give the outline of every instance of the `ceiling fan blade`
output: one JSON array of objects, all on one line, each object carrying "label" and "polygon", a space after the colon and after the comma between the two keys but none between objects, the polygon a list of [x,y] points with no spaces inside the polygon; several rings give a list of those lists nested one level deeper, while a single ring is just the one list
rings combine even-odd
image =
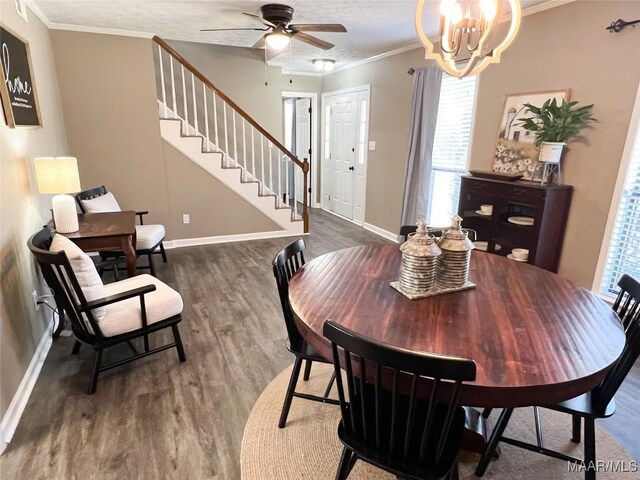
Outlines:
[{"label": "ceiling fan blade", "polygon": [[266,61],[268,62],[281,55],[285,53],[288,53],[288,49],[280,50],[266,49]]},{"label": "ceiling fan blade", "polygon": [[300,32],[296,32],[292,34],[292,38],[294,38],[308,44],[321,49],[328,50],[334,47],[334,44],[325,41],[313,36]]},{"label": "ceiling fan blade", "polygon": [[200,32],[223,31],[265,31],[270,30],[267,28],[263,29],[259,28],[214,28],[210,29],[201,29]]},{"label": "ceiling fan blade", "polygon": [[251,48],[257,49],[261,49],[265,48],[266,44],[266,35],[265,35],[261,37]]},{"label": "ceiling fan blade", "polygon": [[252,14],[243,12],[244,15],[248,16],[265,25],[271,27],[275,28],[277,26],[276,25],[269,21],[257,15]]},{"label": "ceiling fan blade", "polygon": [[297,31],[302,32],[308,31],[309,32],[339,32],[344,33],[348,30],[341,24],[292,24],[288,26]]}]

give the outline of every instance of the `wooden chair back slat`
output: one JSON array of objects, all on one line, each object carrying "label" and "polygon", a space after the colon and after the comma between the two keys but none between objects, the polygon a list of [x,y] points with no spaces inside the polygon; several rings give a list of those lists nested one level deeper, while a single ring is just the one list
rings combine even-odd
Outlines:
[{"label": "wooden chair back slat", "polygon": [[626,340],[624,349],[613,368],[609,371],[600,385],[594,391],[594,397],[601,408],[605,408],[613,398],[622,383],[640,355],[640,282],[625,273],[618,282],[620,290],[612,309],[618,314],[625,331]]},{"label": "wooden chair back slat", "polygon": [[304,341],[295,324],[288,295],[289,283],[294,274],[305,265],[304,252],[305,244],[303,239],[299,239],[284,248],[276,254],[272,262],[273,273],[276,280],[277,287],[289,340],[290,348],[294,351],[301,351]]},{"label": "wooden chair back slat", "polygon": [[620,290],[612,309],[618,314],[626,331],[634,319],[640,315],[640,282],[635,279],[628,274],[624,274],[620,279],[618,283]]},{"label": "wooden chair back slat", "polygon": [[[393,347],[362,336],[332,321],[326,321],[322,332],[331,341],[338,392],[342,416],[342,427],[351,439],[367,452],[355,452],[360,458],[374,451],[378,454],[391,457],[404,465],[418,464],[422,466],[433,464],[446,469],[446,462],[454,462],[464,426],[464,409],[457,403],[462,381],[474,381],[476,373],[475,361],[469,359],[411,352]],[[346,373],[346,392],[341,377],[342,368]],[[420,397],[425,391],[429,392],[428,399]],[[387,435],[390,441],[383,441]]]},{"label": "wooden chair back slat", "polygon": [[49,252],[52,238],[49,228],[45,227],[30,238],[27,243],[29,248],[37,262],[48,285],[54,291],[56,303],[67,314],[71,322],[73,331],[79,339],[91,343],[94,338],[102,336],[99,326],[92,313],[83,311],[87,301],[77,279],[65,252]]}]

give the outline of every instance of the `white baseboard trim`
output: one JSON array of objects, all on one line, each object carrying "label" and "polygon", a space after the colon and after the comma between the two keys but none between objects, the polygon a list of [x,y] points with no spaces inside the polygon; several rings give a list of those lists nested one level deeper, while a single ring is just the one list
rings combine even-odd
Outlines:
[{"label": "white baseboard trim", "polygon": [[398,243],[398,234],[390,232],[374,225],[365,222],[362,226],[367,230],[372,232],[384,238],[393,242]]},{"label": "white baseboard trim", "polygon": [[363,223],[357,221],[352,219],[350,219],[342,215],[331,210],[324,206],[321,206],[322,210],[328,213],[341,219],[349,222],[361,227],[363,227]]},{"label": "white baseboard trim", "polygon": [[11,439],[17,427],[39,375],[52,343],[51,329],[59,320],[58,316],[54,313],[49,324],[43,334],[30,363],[16,392],[2,420],[0,427],[0,454],[3,453]]},{"label": "white baseboard trim", "polygon": [[296,236],[301,237],[309,234],[301,233],[297,233],[283,230],[281,231],[272,231],[252,233],[215,236],[194,238],[180,239],[165,241],[163,243],[166,249],[170,249],[193,246],[226,243],[246,241],[276,238]]}]

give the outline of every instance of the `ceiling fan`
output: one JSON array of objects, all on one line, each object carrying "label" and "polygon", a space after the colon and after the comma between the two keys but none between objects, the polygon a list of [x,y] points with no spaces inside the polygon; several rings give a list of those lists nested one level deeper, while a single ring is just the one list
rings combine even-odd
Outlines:
[{"label": "ceiling fan", "polygon": [[203,32],[212,31],[231,31],[247,30],[267,32],[251,48],[263,48],[268,47],[279,52],[288,46],[292,38],[325,50],[333,48],[334,44],[303,32],[347,32],[346,28],[341,24],[296,24],[292,23],[294,8],[281,4],[266,4],[261,7],[262,17],[248,13],[242,13],[263,24],[265,28],[222,28],[202,29]]}]

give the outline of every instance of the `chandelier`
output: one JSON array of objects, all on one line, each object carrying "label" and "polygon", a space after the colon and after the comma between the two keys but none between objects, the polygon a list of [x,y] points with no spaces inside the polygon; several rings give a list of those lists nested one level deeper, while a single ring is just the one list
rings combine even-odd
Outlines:
[{"label": "chandelier", "polygon": [[509,28],[505,38],[496,46],[490,49],[489,44],[502,13],[502,0],[440,0],[440,19],[438,39],[434,44],[424,32],[422,23],[425,0],[418,0],[415,18],[415,26],[420,40],[426,50],[425,58],[435,60],[443,71],[449,75],[460,78],[477,74],[493,63],[499,63],[502,52],[512,43],[520,26],[521,14],[520,0],[503,0],[509,4],[511,16]]}]

